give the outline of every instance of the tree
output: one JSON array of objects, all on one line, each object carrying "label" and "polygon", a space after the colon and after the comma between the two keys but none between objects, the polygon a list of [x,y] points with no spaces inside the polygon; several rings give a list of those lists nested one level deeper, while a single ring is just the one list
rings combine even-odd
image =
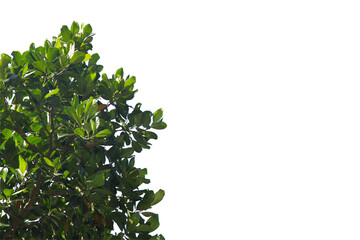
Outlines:
[{"label": "tree", "polygon": [[[44,46],[36,47],[31,43],[29,50],[22,53],[15,51],[10,55],[2,54],[0,64],[0,239],[144,239],[159,240],[165,238],[161,235],[151,235],[159,226],[158,215],[148,210],[164,198],[164,190],[155,191],[139,188],[151,181],[146,178],[147,169],[135,168],[135,154],[150,148],[150,139],[157,139],[157,134],[150,130],[166,128],[161,108],[154,112],[141,110],[141,102],[131,107],[128,102],[135,97],[135,76],[124,77],[123,68],[118,69],[111,78],[105,74],[99,75],[104,67],[96,63],[100,58],[97,53],[91,54],[93,35],[91,25],[81,26],[74,21],[70,27],[62,26],[60,34],[51,41],[46,40]],[[111,233],[115,223],[119,226],[121,233]]]}]

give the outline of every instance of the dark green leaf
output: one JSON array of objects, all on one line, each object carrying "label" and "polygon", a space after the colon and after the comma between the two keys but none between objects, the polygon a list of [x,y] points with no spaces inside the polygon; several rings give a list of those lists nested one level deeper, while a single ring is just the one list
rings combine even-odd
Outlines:
[{"label": "dark green leaf", "polygon": [[151,205],[155,205],[160,202],[163,198],[165,194],[165,191],[161,189],[154,195],[154,199],[152,203],[151,204]]},{"label": "dark green leaf", "polygon": [[165,129],[167,126],[168,125],[164,122],[157,122],[153,124],[152,125],[151,127],[155,129],[162,130],[160,129]]}]

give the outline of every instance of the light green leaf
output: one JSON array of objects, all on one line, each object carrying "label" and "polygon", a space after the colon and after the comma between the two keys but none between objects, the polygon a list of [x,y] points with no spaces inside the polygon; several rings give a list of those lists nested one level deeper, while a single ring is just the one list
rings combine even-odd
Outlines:
[{"label": "light green leaf", "polygon": [[53,162],[49,159],[45,157],[44,158],[45,161],[49,166],[54,167],[54,166]]},{"label": "light green leaf", "polygon": [[28,163],[27,165],[27,163],[20,154],[19,157],[19,168],[23,176],[24,176],[25,171],[26,171]]},{"label": "light green leaf", "polygon": [[154,123],[160,121],[163,116],[163,111],[161,108],[157,110],[153,115],[153,121]]},{"label": "light green leaf", "polygon": [[27,138],[27,140],[30,144],[35,145],[41,142],[42,142],[42,138],[37,136],[31,135],[30,134]]},{"label": "light green leaf", "polygon": [[136,78],[134,76],[130,77],[127,81],[126,79],[124,86],[125,89],[129,89],[133,87],[133,86],[136,82]]},{"label": "light green leaf", "polygon": [[39,132],[42,127],[43,126],[35,123],[31,125],[30,124],[30,128],[35,132],[39,133]]},{"label": "light green leaf", "polygon": [[1,171],[1,178],[5,183],[6,181],[7,174],[8,172],[8,168],[3,168]]},{"label": "light green leaf", "polygon": [[52,91],[45,95],[45,99],[46,99],[52,96],[53,95],[57,94],[59,92],[59,88],[57,88],[53,90]]},{"label": "light green leaf", "polygon": [[96,101],[97,100],[94,100],[91,96],[90,98],[86,104],[84,112],[84,121],[87,122],[89,118],[90,118],[96,114],[98,107]]},{"label": "light green leaf", "polygon": [[5,140],[10,138],[12,135],[12,130],[8,129],[4,129],[2,132],[2,133],[4,136],[4,138]]},{"label": "light green leaf", "polygon": [[10,225],[9,224],[1,223],[0,221],[0,227],[9,227]]},{"label": "light green leaf", "polygon": [[106,137],[112,134],[112,132],[108,129],[104,129],[106,130],[103,130],[99,132],[96,134],[95,133],[95,137]]},{"label": "light green leaf", "polygon": [[91,59],[91,56],[88,52],[85,56],[84,60],[82,61],[87,61]]},{"label": "light green leaf", "polygon": [[83,128],[76,128],[74,131],[74,133],[82,137],[84,137],[85,133],[85,132]]},{"label": "light green leaf", "polygon": [[90,122],[91,127],[93,135],[94,134],[95,134],[97,128],[96,125],[95,121],[91,119]]},{"label": "light green leaf", "polygon": [[12,195],[14,192],[14,190],[12,189],[4,189],[3,191],[6,197],[8,197],[12,196]]}]

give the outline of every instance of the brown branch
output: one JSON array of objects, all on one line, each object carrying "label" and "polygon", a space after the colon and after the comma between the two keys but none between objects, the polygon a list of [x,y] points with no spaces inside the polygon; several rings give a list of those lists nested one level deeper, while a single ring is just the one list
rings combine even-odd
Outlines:
[{"label": "brown branch", "polygon": [[19,228],[20,221],[21,221],[29,210],[36,197],[38,191],[43,180],[44,176],[42,175],[41,174],[35,185],[34,184],[34,188],[28,201],[25,205],[20,214],[20,218],[17,218],[15,222],[11,232],[7,233],[9,234],[3,239],[11,239],[15,233]]}]

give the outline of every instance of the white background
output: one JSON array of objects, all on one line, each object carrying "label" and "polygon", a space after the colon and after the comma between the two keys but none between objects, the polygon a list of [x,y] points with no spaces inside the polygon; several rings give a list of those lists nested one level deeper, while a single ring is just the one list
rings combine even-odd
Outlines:
[{"label": "white background", "polygon": [[161,225],[157,231],[170,240],[194,239],[285,240],[360,239],[360,176],[359,172],[360,116],[359,72],[360,60],[360,18],[358,1],[336,0],[268,1],[263,0],[233,1],[186,1],[104,1],[17,1],[1,1],[0,10],[0,51],[9,54],[14,50],[26,51],[32,41],[38,46],[59,33],[62,25],[70,26],[73,20],[91,24],[95,33],[93,52],[98,52],[105,72],[111,75],[121,66],[127,74],[136,76],[138,93],[135,100],[143,103],[143,108],[153,110],[163,107],[168,129],[158,132],[159,140],[153,142],[153,148],[137,156],[137,166],[148,168],[151,189],[165,189],[166,197],[153,210],[159,213]]}]

